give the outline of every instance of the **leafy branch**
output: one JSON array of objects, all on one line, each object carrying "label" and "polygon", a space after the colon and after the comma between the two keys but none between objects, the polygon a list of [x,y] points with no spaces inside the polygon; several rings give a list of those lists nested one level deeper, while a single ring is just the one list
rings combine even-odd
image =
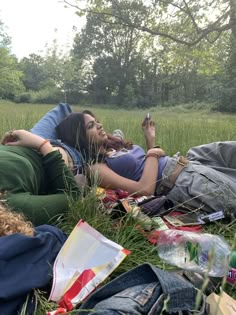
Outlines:
[{"label": "leafy branch", "polygon": [[[148,12],[148,8],[141,3],[142,14],[139,17],[139,19],[131,19],[126,6],[122,7],[119,1],[108,1],[111,6],[106,6],[100,2],[97,5],[95,0],[95,6],[88,6],[84,8],[78,5],[78,1],[64,0],[65,4],[78,10],[78,14],[83,15],[89,14],[90,15],[95,15],[101,22],[112,25],[120,25],[123,27],[127,27],[139,30],[140,31],[148,33],[154,36],[158,36],[167,38],[175,42],[191,47],[196,45],[204,39],[208,40],[209,42],[213,42],[224,32],[231,29],[236,24],[235,20],[230,18],[232,13],[230,4],[221,10],[221,14],[213,22],[209,22],[205,27],[200,27],[194,15],[194,11],[189,6],[186,0],[183,0],[183,6],[173,1],[157,1],[154,2],[153,9],[160,8],[160,4],[167,6],[170,5],[181,13],[185,19],[189,20],[194,31],[195,32],[190,35],[179,32],[174,32],[169,30],[174,28],[171,24],[168,28],[168,21],[162,25],[167,26],[166,28],[159,25],[158,26],[154,24],[151,27],[147,20],[147,16],[151,15],[150,11]],[[214,34],[214,37],[210,39],[208,35]],[[129,3],[129,7],[131,8],[132,3]],[[123,1],[124,6],[128,4]],[[201,19],[199,23],[202,23]]]}]

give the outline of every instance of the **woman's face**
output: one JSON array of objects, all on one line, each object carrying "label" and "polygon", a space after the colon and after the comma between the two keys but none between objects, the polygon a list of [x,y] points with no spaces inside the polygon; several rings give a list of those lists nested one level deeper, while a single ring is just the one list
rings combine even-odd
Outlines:
[{"label": "woman's face", "polygon": [[103,128],[102,124],[98,122],[95,118],[88,114],[84,114],[84,119],[86,130],[86,136],[89,143],[93,143],[99,146],[100,146],[104,145],[108,138],[106,133],[103,129]]}]

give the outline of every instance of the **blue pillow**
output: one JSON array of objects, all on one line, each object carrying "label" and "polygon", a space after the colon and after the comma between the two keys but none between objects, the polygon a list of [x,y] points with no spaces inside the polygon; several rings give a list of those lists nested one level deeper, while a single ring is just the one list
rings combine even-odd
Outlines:
[{"label": "blue pillow", "polygon": [[35,134],[47,139],[57,139],[56,131],[55,129],[58,124],[68,115],[72,112],[72,111],[69,105],[65,103],[59,103],[58,105],[44,115],[34,126],[30,131]]},{"label": "blue pillow", "polygon": [[46,139],[50,139],[51,144],[62,147],[64,149],[69,153],[73,161],[74,166],[76,174],[82,172],[82,159],[81,155],[75,148],[68,145],[64,143],[59,139],[58,140],[56,132],[55,127],[68,115],[72,112],[71,108],[68,104],[64,103],[59,103],[58,105],[44,115],[34,126],[30,131],[34,134],[38,135]]}]

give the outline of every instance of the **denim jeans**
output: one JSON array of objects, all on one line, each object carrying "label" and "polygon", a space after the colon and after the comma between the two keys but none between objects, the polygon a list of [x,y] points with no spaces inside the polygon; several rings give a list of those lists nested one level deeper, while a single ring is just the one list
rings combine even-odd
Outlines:
[{"label": "denim jeans", "polygon": [[46,113],[34,126],[30,131],[35,134],[47,139],[50,139],[51,144],[57,146],[61,147],[67,151],[72,159],[74,167],[75,173],[79,173],[82,168],[82,158],[80,153],[74,148],[64,143],[59,139],[57,137],[55,128],[65,117],[69,115],[72,111],[69,105],[64,103],[60,103],[55,107]]},{"label": "denim jeans", "polygon": [[[191,148],[187,154],[187,158],[190,162],[185,166],[183,170],[179,175],[173,187],[166,196],[170,200],[177,206],[183,206],[196,209],[200,208],[204,211],[211,213],[219,211],[224,211],[225,216],[235,218],[236,216],[236,141],[229,141],[225,142],[216,142]],[[161,182],[157,189],[157,194],[161,193],[162,185],[168,185],[168,177],[173,171],[177,162],[177,155],[168,159],[167,163],[163,171]]]},{"label": "denim jeans", "polygon": [[116,278],[106,285],[92,294],[79,308],[77,314],[110,315],[139,315],[143,314],[148,315],[158,315],[165,310],[164,314],[184,314],[196,314],[202,315],[206,314],[205,309],[205,302],[201,303],[200,310],[195,310],[195,304],[197,289],[191,283],[186,281],[176,274],[170,272],[166,272],[150,264],[146,263],[138,266]]}]

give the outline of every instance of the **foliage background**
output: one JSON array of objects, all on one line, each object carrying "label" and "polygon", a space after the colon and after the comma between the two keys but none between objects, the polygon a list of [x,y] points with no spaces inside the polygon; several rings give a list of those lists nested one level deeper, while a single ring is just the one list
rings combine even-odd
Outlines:
[{"label": "foliage background", "polygon": [[73,45],[68,55],[63,53],[63,47],[59,47],[56,41],[45,52],[44,56],[32,54],[19,60],[11,53],[10,45],[11,41],[5,29],[4,21],[0,21],[0,98],[11,100],[20,103],[24,102],[33,103],[54,103],[61,99],[72,104],[106,104],[110,107],[118,106],[125,108],[144,108],[164,106],[170,106],[186,103],[211,103],[215,109],[222,111],[236,112],[236,5],[234,0],[163,0],[159,1],[151,0],[86,0],[64,0],[65,5],[77,7],[77,15],[85,15],[86,23],[82,30],[75,35]]}]

